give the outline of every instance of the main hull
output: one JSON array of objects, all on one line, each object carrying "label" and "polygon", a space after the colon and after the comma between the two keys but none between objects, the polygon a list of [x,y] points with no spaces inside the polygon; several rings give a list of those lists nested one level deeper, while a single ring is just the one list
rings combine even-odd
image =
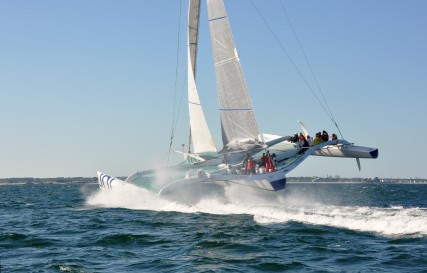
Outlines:
[{"label": "main hull", "polygon": [[[256,189],[268,191],[276,191],[283,190],[286,185],[286,174],[303,162],[310,155],[317,150],[329,145],[336,144],[336,141],[329,141],[308,149],[303,153],[290,153],[288,149],[276,157],[280,159],[276,166],[275,172],[263,173],[261,170],[256,173],[244,174],[244,167],[241,162],[234,165],[226,164],[210,165],[209,161],[196,164],[177,165],[160,169],[154,169],[136,173],[128,177],[125,182],[134,184],[148,189],[161,195],[177,190],[182,187],[195,186],[202,183],[205,184],[212,183],[223,186],[229,184],[233,184]],[[108,188],[114,187],[114,181],[123,182],[117,179],[115,180],[111,177],[99,172],[98,177],[101,187]],[[255,160],[259,160],[259,155],[254,155]],[[285,155],[293,155],[288,158],[284,158]],[[104,187],[106,178],[108,187]]]},{"label": "main hull", "polygon": [[[351,144],[344,140],[331,140],[303,150],[298,146],[285,141],[281,145],[284,147],[274,149],[274,146],[270,147],[277,152],[276,161],[276,168],[274,172],[264,173],[258,170],[256,173],[244,174],[245,170],[242,163],[233,164],[218,164],[218,158],[214,160],[193,164],[185,164],[139,172],[129,176],[124,182],[118,179],[98,172],[98,178],[101,188],[112,189],[115,184],[124,183],[130,183],[150,190],[161,195],[168,195],[178,192],[182,192],[183,188],[192,188],[197,187],[204,188],[208,185],[225,186],[232,184],[264,191],[279,191],[285,189],[286,183],[286,175],[300,164],[311,155],[339,157],[370,158],[376,158],[378,155],[378,150],[372,148],[357,146]],[[261,154],[254,154],[255,161],[259,161]]]}]

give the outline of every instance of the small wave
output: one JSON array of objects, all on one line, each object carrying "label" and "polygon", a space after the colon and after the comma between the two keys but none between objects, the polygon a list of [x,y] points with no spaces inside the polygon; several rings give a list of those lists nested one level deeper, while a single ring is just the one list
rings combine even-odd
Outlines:
[{"label": "small wave", "polygon": [[86,272],[78,268],[78,266],[74,265],[69,265],[57,264],[52,266],[53,269],[58,270],[61,272],[81,273],[85,273]]},{"label": "small wave", "polygon": [[149,245],[156,245],[160,243],[164,243],[168,242],[166,240],[162,238],[160,240],[157,236],[134,234],[114,234],[110,235],[107,235],[97,240],[96,244],[109,246],[114,245],[119,245],[124,244],[122,245],[137,244],[146,246]]},{"label": "small wave", "polygon": [[12,244],[7,244],[9,248],[24,247],[45,248],[54,245],[56,242],[56,240],[43,238],[40,238],[36,236],[32,235],[28,235],[17,233],[10,233],[6,234],[0,234],[0,243],[4,241],[8,242],[12,241]]},{"label": "small wave", "polygon": [[266,262],[261,263],[255,267],[257,269],[261,271],[276,271],[278,272],[287,270],[290,271],[295,270],[295,271],[299,270],[303,270],[307,268],[308,268],[308,266],[301,262],[297,262],[293,261],[295,262],[290,262],[283,264],[282,263]]},{"label": "small wave", "polygon": [[0,237],[0,241],[7,240],[17,241],[22,240],[24,240],[29,237],[28,236],[24,234],[16,233],[10,233],[6,234],[1,234]]}]

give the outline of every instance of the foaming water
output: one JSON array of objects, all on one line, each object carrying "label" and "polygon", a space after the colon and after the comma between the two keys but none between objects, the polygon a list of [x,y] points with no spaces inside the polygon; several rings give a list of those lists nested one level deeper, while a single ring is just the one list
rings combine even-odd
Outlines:
[{"label": "foaming water", "polygon": [[[224,191],[199,198],[193,203],[183,203],[170,199],[163,198],[152,192],[131,184],[117,186],[112,190],[100,190],[89,196],[86,201],[87,206],[92,206],[112,208],[123,208],[135,210],[143,210],[190,213],[203,213],[221,215],[243,214],[252,215],[255,222],[261,225],[267,225],[291,222],[297,222],[312,225],[318,225],[379,234],[385,236],[427,236],[427,209],[414,207],[406,208],[402,206],[382,207],[354,205],[346,205],[328,204],[329,196],[304,195],[304,191],[295,191],[275,193],[256,191],[233,185],[225,187]],[[188,195],[194,197],[194,193],[189,188]]]},{"label": "foaming water", "polygon": [[372,207],[346,207],[319,205],[314,207],[298,207],[284,208],[285,211],[277,210],[268,214],[255,214],[254,219],[259,223],[267,224],[276,223],[281,223],[289,221],[294,221],[314,225],[321,225],[365,232],[372,232],[387,236],[405,236],[410,235],[427,236],[427,214],[426,210],[415,208],[402,208],[388,209]]},{"label": "foaming water", "polygon": [[154,193],[143,188],[130,184],[125,184],[123,185],[118,185],[112,190],[100,190],[89,196],[86,201],[86,205],[93,206],[111,208],[122,208],[138,210],[167,211],[188,212],[190,213],[195,211],[189,207],[166,199],[161,198]]}]

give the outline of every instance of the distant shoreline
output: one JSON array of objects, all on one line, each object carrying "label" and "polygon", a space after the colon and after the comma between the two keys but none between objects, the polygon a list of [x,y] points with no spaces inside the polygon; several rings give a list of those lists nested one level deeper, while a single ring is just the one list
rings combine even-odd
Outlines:
[{"label": "distant shoreline", "polygon": [[91,184],[95,185],[98,183],[96,182],[37,182],[33,183],[21,182],[0,182],[0,186],[9,186],[28,185],[91,185]]},{"label": "distant shoreline", "polygon": [[[392,184],[409,185],[418,185],[427,184],[427,180],[422,179],[412,180],[402,179],[384,180],[356,179],[360,181],[352,181],[349,179],[338,180],[332,179],[328,181],[326,178],[319,179],[312,181],[302,180],[302,178],[289,177],[287,183],[288,184],[355,184],[378,185]],[[21,179],[14,178],[12,179],[0,179],[0,186],[7,186],[30,185],[95,185],[98,183],[96,178],[65,178],[67,179],[61,178],[57,179],[53,178],[43,179],[34,179],[30,181],[25,179],[21,180]]]},{"label": "distant shoreline", "polygon": [[408,185],[412,184],[415,185],[426,184],[427,186],[427,182],[355,182],[337,181],[333,181],[329,182],[325,181],[319,182],[314,181],[297,182],[293,181],[291,182],[287,182],[287,184],[359,184],[374,185],[383,184],[381,185],[390,184],[395,184]]}]

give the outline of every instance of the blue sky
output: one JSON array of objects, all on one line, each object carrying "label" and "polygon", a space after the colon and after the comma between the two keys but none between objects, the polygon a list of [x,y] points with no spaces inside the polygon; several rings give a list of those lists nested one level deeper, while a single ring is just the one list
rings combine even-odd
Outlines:
[{"label": "blue sky", "polygon": [[[20,177],[95,176],[97,169],[119,177],[164,164],[167,157],[171,128],[174,93],[178,85],[178,98],[186,87],[185,25],[187,1],[78,1],[33,1],[18,0],[1,2],[0,16],[0,177]],[[338,175],[346,177],[427,177],[424,139],[426,135],[427,68],[426,1],[366,1],[289,1],[284,1],[291,20],[324,93],[346,139],[359,145],[377,147],[381,150],[377,160],[362,160],[362,172],[358,172],[355,160],[311,157],[289,176]],[[248,0],[225,1],[234,36],[261,132],[286,135],[299,130],[296,120],[302,120],[311,133],[324,129],[335,132],[333,125],[295,70],[251,4]],[[222,147],[217,107],[216,86],[206,15],[206,8],[203,0],[198,67],[198,87],[207,118],[218,147]],[[310,82],[315,85],[278,0],[253,0],[285,48]],[[177,148],[188,139],[188,117],[184,93],[173,147]],[[177,85],[176,78],[177,50],[179,63]],[[179,162],[179,157],[171,154],[171,162]],[[181,12],[180,44],[177,39]]]}]

